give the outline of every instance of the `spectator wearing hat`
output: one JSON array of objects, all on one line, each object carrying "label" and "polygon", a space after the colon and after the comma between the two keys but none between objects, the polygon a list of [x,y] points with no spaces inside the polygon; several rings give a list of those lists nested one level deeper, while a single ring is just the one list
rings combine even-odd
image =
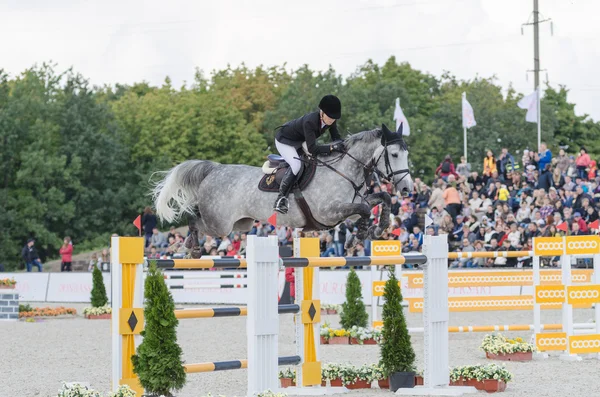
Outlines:
[{"label": "spectator wearing hat", "polygon": [[587,225],[585,221],[582,217],[580,212],[575,212],[573,215],[573,224],[577,224],[578,225],[578,229],[583,233],[581,234],[587,234],[589,230]]},{"label": "spectator wearing hat", "polygon": [[39,258],[38,252],[34,246],[35,242],[34,238],[29,238],[26,244],[23,248],[21,253],[22,257],[25,262],[27,272],[32,272],[33,265],[37,267],[39,272],[42,272],[42,264]]},{"label": "spectator wearing hat", "polygon": [[582,179],[587,180],[587,174],[586,170],[590,165],[591,160],[589,155],[585,147],[581,147],[579,154],[577,157],[575,162],[577,170],[577,176]]}]

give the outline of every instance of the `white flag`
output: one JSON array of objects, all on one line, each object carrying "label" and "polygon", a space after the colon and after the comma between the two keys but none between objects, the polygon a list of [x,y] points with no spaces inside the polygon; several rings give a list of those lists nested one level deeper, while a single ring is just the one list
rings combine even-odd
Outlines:
[{"label": "white flag", "polygon": [[403,123],[403,126],[402,135],[407,136],[411,135],[410,134],[410,128],[407,120],[400,106],[400,99],[398,98],[397,97],[396,102],[394,114],[394,119],[396,122],[396,130],[397,132],[399,128],[401,123]]},{"label": "white flag", "polygon": [[527,96],[523,97],[517,104],[519,108],[527,110],[526,117],[526,121],[529,122],[537,123],[537,106],[538,100],[537,96],[538,92],[537,90]]},{"label": "white flag", "polygon": [[477,125],[474,116],[474,112],[472,107],[466,98],[466,93],[463,92],[462,97],[462,109],[463,127],[466,128],[470,128]]}]

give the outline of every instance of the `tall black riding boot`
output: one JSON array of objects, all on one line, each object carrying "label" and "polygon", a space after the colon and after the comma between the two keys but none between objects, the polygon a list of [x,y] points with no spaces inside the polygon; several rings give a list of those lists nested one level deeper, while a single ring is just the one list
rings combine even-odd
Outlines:
[{"label": "tall black riding boot", "polygon": [[275,203],[274,207],[274,211],[278,212],[282,214],[287,214],[288,210],[288,196],[291,189],[296,181],[296,176],[292,171],[291,167],[289,167],[286,172],[281,182],[280,187],[279,194]]}]

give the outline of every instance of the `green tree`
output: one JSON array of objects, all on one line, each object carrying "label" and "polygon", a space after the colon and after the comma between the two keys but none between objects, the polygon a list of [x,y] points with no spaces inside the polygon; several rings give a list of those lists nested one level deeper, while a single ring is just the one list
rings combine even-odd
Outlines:
[{"label": "green tree", "polygon": [[171,391],[179,390],[185,386],[186,376],[183,366],[182,351],[177,342],[176,330],[178,322],[174,312],[175,308],[172,296],[166,285],[161,271],[157,269],[155,262],[151,262],[147,277],[145,281],[145,304],[144,315],[146,324],[144,329],[141,333],[143,340],[132,359],[134,371],[139,377],[140,383],[147,393],[158,395],[172,396]]},{"label": "green tree", "polygon": [[108,303],[108,299],[103,279],[102,273],[98,266],[94,266],[93,273],[92,272],[93,280],[93,284],[91,292],[91,301],[92,307],[100,307],[104,306]]},{"label": "green tree", "polygon": [[349,330],[354,326],[366,328],[368,321],[368,314],[362,299],[361,282],[353,267],[348,274],[346,285],[346,300],[342,305],[342,311],[340,323],[343,328]]},{"label": "green tree", "polygon": [[381,348],[381,355],[380,364],[388,376],[395,372],[412,372],[414,368],[415,355],[412,345],[401,303],[403,299],[399,285],[394,272],[394,267],[390,268],[389,277],[385,284],[384,291],[384,296],[385,300],[382,311],[383,325]]}]

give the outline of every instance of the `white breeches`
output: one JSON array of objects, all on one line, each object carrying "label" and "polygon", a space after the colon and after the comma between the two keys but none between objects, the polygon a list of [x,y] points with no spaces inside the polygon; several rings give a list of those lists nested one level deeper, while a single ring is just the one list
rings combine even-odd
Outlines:
[{"label": "white breeches", "polygon": [[276,148],[280,154],[290,166],[294,175],[298,175],[301,168],[301,162],[298,158],[299,156],[297,150],[292,146],[287,145],[275,140]]}]

